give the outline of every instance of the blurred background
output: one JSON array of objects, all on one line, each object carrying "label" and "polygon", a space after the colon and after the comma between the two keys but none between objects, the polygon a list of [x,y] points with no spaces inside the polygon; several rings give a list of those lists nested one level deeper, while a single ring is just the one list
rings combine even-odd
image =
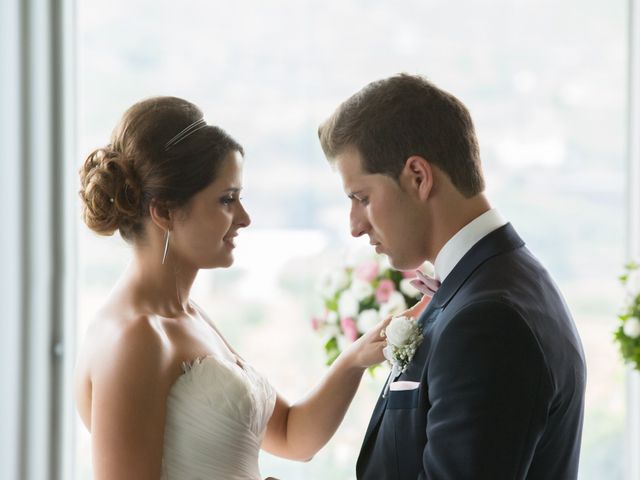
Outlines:
[{"label": "blurred background", "polygon": [[[580,480],[631,479],[623,454],[628,443],[627,372],[611,339],[623,293],[617,278],[629,253],[628,137],[630,4],[627,0],[504,0],[447,2],[443,0],[390,2],[372,0],[316,2],[293,0],[227,2],[146,0],[78,0],[68,11],[74,32],[65,45],[73,50],[72,88],[73,116],[72,155],[58,174],[75,193],[77,168],[91,150],[105,144],[124,110],[137,100],[154,95],[179,95],[202,107],[206,119],[230,132],[246,149],[243,201],[254,223],[239,236],[235,263],[229,270],[201,271],[192,294],[239,352],[262,370],[283,395],[293,402],[311,388],[325,372],[322,340],[312,331],[310,320],[322,304],[316,286],[325,269],[340,266],[348,252],[367,247],[348,235],[348,204],[338,177],[324,159],[316,136],[317,127],[341,101],[371,81],[400,72],[421,73],[462,100],[472,112],[478,134],[489,198],[551,272],[566,297],[582,338],[589,364]],[[128,261],[130,250],[119,237],[103,238],[93,234],[78,220],[68,222],[73,244],[72,321],[64,322],[68,345],[78,345],[93,314]],[[362,438],[385,374],[367,376],[335,438],[310,463],[296,463],[261,454],[262,475],[284,479],[352,479]],[[68,404],[59,428],[69,428],[65,443],[65,478],[91,480],[90,438]],[[78,215],[74,196],[67,210]]]}]

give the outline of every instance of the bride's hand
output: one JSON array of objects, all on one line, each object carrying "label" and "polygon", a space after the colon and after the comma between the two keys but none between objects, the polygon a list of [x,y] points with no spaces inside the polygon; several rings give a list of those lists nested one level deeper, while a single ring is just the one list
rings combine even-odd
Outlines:
[{"label": "bride's hand", "polygon": [[352,366],[363,369],[379,363],[384,360],[383,349],[386,345],[386,338],[381,335],[381,331],[387,326],[392,317],[388,317],[369,330],[347,348],[342,354],[349,362]]}]

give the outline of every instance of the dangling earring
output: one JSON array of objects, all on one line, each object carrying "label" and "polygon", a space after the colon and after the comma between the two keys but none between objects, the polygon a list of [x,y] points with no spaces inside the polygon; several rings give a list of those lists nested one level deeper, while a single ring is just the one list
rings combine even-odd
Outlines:
[{"label": "dangling earring", "polygon": [[163,256],[162,261],[162,265],[164,265],[168,251],[170,238],[170,232],[171,231],[167,230],[165,236],[165,243]]}]

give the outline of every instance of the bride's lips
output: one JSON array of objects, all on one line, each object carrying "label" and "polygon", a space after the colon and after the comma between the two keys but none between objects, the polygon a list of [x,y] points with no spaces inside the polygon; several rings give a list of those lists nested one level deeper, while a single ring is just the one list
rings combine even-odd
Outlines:
[{"label": "bride's lips", "polygon": [[235,238],[237,235],[238,234],[234,234],[224,238],[224,243],[226,244],[231,248],[235,248]]}]

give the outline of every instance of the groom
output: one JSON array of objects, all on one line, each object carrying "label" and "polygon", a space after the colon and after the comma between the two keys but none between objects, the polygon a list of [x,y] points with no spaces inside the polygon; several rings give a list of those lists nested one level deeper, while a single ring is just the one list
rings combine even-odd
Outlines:
[{"label": "groom", "polygon": [[434,264],[439,288],[418,320],[424,338],[405,372],[393,379],[388,395],[380,396],[367,430],[357,464],[357,478],[366,480],[403,479],[455,480],[466,479],[515,479],[568,480],[577,478],[586,379],[584,354],[572,317],[556,285],[513,228],[491,207],[485,194],[477,139],[469,112],[458,99],[419,76],[399,75],[372,83],[345,101],[318,130],[325,155],[338,170],[351,203],[351,235],[367,235],[376,252],[386,254],[397,270],[413,270],[428,260]]}]

